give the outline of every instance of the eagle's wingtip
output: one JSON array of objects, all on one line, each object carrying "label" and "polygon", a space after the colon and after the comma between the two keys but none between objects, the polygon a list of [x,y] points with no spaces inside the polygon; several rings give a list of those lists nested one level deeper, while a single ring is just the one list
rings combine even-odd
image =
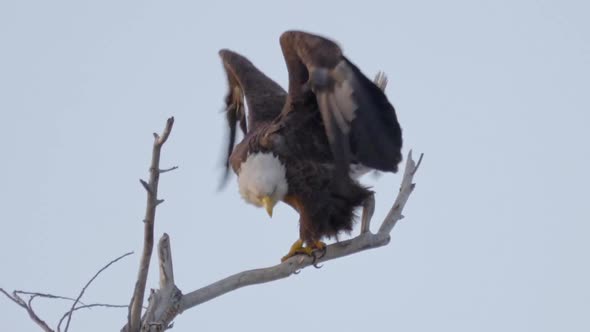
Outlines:
[{"label": "eagle's wingtip", "polygon": [[218,55],[222,58],[224,58],[228,56],[234,55],[235,53],[235,52],[231,50],[226,48],[223,48],[218,51]]}]

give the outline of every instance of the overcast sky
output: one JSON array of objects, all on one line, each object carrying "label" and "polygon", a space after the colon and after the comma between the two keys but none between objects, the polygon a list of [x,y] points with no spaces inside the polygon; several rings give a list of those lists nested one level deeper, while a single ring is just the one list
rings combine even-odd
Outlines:
[{"label": "overcast sky", "polygon": [[[171,236],[177,286],[186,293],[237,272],[276,264],[298,235],[297,216],[287,205],[277,206],[273,219],[240,199],[234,177],[225,192],[216,193],[225,127],[222,109],[226,80],[216,51],[228,47],[249,57],[262,70],[286,88],[287,73],[277,39],[284,30],[301,29],[322,34],[339,42],[349,58],[371,77],[380,69],[389,75],[388,95],[395,107],[404,132],[404,155],[410,148],[426,155],[416,179],[417,186],[404,211],[406,218],[394,228],[391,245],[327,263],[321,270],[309,269],[285,280],[238,290],[185,312],[177,318],[174,331],[354,331],[590,331],[590,271],[589,150],[590,98],[590,5],[585,1],[361,1],[346,3],[342,1],[218,1],[47,1],[1,0],[0,5],[0,178],[0,221],[2,226],[0,288],[40,291],[73,297],[103,264],[132,249],[137,253],[106,270],[87,291],[82,301],[128,304],[137,270],[142,234],[145,193],[137,179],[147,177],[153,131],[161,131],[168,116],[176,116],[175,128],[162,156],[162,166],[180,165],[180,169],[161,177],[160,194],[167,201],[158,209],[156,237],[166,232]],[[72,331],[114,331],[122,327],[127,312],[117,308],[75,312]],[[401,175],[363,178],[378,192],[374,226],[386,215],[398,189]],[[23,310],[0,296],[0,322],[6,331],[38,331]],[[38,299],[35,310],[53,326],[71,304]],[[157,270],[152,267],[147,287],[157,287]]]}]

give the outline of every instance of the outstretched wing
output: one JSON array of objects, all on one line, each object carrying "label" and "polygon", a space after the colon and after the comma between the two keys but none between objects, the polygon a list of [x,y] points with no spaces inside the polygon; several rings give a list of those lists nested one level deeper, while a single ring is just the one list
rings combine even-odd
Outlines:
[{"label": "outstretched wing", "polygon": [[[286,93],[283,88],[259,70],[247,59],[242,55],[223,48],[219,52],[228,80],[228,92],[225,98],[226,113],[229,129],[228,149],[225,158],[225,172],[221,186],[225,183],[229,174],[230,157],[234,148],[238,122],[244,135],[249,131],[253,131],[262,123],[270,121],[280,114],[286,99]],[[247,117],[244,105],[244,98],[248,107]]]},{"label": "outstretched wing", "polygon": [[[307,86],[314,92],[337,168],[340,172],[348,173],[348,165],[353,157],[364,165],[377,170],[396,172],[398,165],[402,158],[401,153],[402,140],[401,131],[394,109],[381,89],[344,56],[339,46],[334,42],[322,37],[299,31],[287,31],[281,37],[281,45],[289,72],[289,96],[294,99],[303,98]],[[386,82],[377,82],[381,85]]]}]

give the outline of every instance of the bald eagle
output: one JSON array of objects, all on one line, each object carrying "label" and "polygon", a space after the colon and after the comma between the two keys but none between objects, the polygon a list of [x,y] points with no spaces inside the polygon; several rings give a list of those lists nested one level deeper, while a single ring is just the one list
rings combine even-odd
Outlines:
[{"label": "bald eagle", "polygon": [[[219,51],[229,84],[229,90],[225,99],[227,120],[229,124],[229,143],[226,159],[226,179],[230,166],[238,176],[239,192],[246,202],[265,209],[271,217],[275,204],[280,201],[287,203],[299,213],[299,237],[283,260],[297,254],[311,254],[326,247],[322,239],[337,236],[341,231],[350,232],[355,218],[354,211],[370,198],[374,193],[357,182],[357,174],[372,170],[396,173],[401,160],[402,134],[394,109],[381,89],[344,56],[336,43],[321,36],[299,31],[287,31],[280,36],[280,43],[287,67],[289,78],[288,92],[259,70],[246,58],[225,48]],[[244,135],[243,140],[234,147],[238,124]],[[246,113],[244,98],[249,109]]]}]

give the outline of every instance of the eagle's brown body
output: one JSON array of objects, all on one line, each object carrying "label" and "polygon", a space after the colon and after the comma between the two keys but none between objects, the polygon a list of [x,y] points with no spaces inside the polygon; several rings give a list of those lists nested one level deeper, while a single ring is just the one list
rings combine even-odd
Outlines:
[{"label": "eagle's brown body", "polygon": [[[228,50],[220,51],[231,89],[226,98],[230,135],[227,164],[240,176],[241,168],[251,155],[270,154],[277,157],[284,168],[288,191],[279,199],[296,209],[300,215],[300,239],[309,246],[317,243],[321,238],[334,236],[343,231],[351,231],[355,211],[372,193],[349,176],[349,166],[356,164],[372,169],[395,172],[401,159],[401,131],[393,108],[381,90],[344,57],[336,44],[324,38],[301,32],[291,31],[281,35],[281,44],[289,72],[289,85],[288,94],[277,84],[267,77],[243,56]],[[238,121],[244,134],[243,140],[233,148]],[[243,102],[244,96],[248,105],[247,122]],[[255,189],[257,195],[269,195],[273,193],[271,188],[268,193],[258,193]],[[259,177],[264,177],[265,170],[260,170]],[[252,186],[256,189],[256,181]]]},{"label": "eagle's brown body", "polygon": [[[270,152],[276,155],[286,167],[286,177],[289,188],[283,201],[300,213],[300,238],[307,243],[312,243],[323,237],[333,237],[341,231],[351,231],[353,224],[353,212],[372,193],[347,176],[336,176],[333,158],[318,112],[310,112],[308,108],[314,105],[292,105],[291,107],[303,107],[305,111],[299,112],[292,112],[284,118],[258,126],[255,130],[248,133],[243,141],[237,145],[230,158],[232,168],[239,174],[240,166],[251,153]],[[309,100],[313,100],[312,94]]]}]

